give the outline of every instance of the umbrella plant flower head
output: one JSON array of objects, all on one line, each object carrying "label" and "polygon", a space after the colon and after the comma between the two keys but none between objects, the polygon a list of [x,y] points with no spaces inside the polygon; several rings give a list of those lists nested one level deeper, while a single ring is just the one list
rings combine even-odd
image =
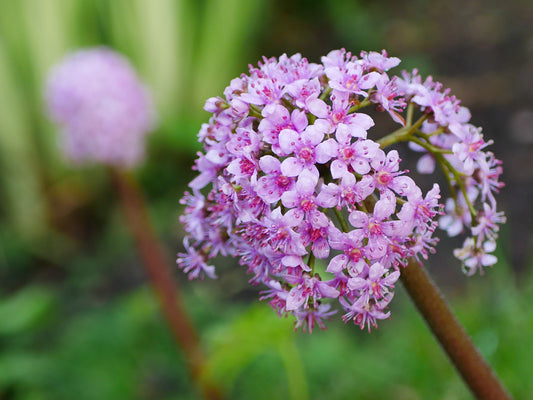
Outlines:
[{"label": "umbrella plant flower head", "polygon": [[[449,91],[430,77],[423,79],[416,70],[392,77],[388,71],[401,61],[382,52],[362,52],[358,57],[342,49],[330,52],[318,65],[298,55],[267,58],[230,83],[223,96],[209,99],[204,108],[213,115],[198,133],[204,150],[199,154],[194,168],[199,172],[181,202],[187,206],[181,220],[188,234],[185,240],[186,252],[178,255],[178,264],[191,278],[216,277],[211,260],[219,254],[237,258],[251,276],[250,283],[263,285],[262,299],[267,299],[279,315],[292,314],[298,327],[311,331],[315,325],[324,328],[324,319],[334,313],[334,302],[344,311],[343,319],[369,329],[391,315],[387,308],[393,297],[394,287],[409,259],[427,259],[439,240],[433,235],[438,225],[451,235],[466,234],[464,246],[454,252],[469,276],[495,263],[494,249],[499,225],[505,221],[503,213],[497,210],[495,195],[503,185],[499,180],[501,164],[487,148],[493,141],[485,141],[481,129],[470,124],[470,113]],[[405,141],[416,151],[423,153],[418,165],[419,173],[431,173],[438,164],[447,178],[449,197],[441,204],[441,191],[436,182],[426,194],[403,166],[398,151],[389,146]],[[378,113],[391,117],[391,122],[376,117]],[[397,129],[388,133],[384,129],[396,123]]]},{"label": "umbrella plant flower head", "polygon": [[103,47],[99,47],[77,51],[69,55],[51,70],[45,91],[45,97],[50,118],[62,128],[61,147],[67,158],[76,163],[96,162],[114,166],[131,167],[136,165],[144,158],[145,137],[155,126],[155,113],[150,95],[128,60],[113,50]]}]

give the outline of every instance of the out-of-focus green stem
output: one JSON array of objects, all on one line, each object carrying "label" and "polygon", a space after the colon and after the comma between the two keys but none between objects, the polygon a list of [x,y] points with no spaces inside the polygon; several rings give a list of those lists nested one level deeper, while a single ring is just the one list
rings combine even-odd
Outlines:
[{"label": "out-of-focus green stem", "polygon": [[305,400],[309,399],[308,389],[303,366],[301,358],[297,348],[293,340],[286,339],[279,344],[281,358],[286,370],[289,387],[290,398],[293,400]]},{"label": "out-of-focus green stem", "polygon": [[156,236],[149,219],[146,206],[139,187],[131,174],[110,167],[109,172],[120,199],[130,229],[150,281],[159,301],[164,316],[173,334],[174,338],[186,357],[191,376],[207,400],[219,400],[223,398],[218,388],[203,380],[202,376],[205,363],[196,331],[183,305],[175,282],[164,252]]},{"label": "out-of-focus green stem", "polygon": [[486,361],[476,348],[463,327],[457,319],[439,290],[425,270],[415,259],[411,258],[407,266],[402,269],[400,278],[410,297],[453,364],[477,399],[492,400],[509,400],[511,397]]}]

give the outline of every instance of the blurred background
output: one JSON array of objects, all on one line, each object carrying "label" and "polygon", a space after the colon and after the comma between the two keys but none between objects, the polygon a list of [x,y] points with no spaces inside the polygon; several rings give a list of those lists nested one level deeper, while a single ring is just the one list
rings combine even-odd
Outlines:
[{"label": "blurred background", "polygon": [[[159,236],[167,246],[169,262],[174,265],[175,254],[182,250],[179,200],[193,174],[191,168],[197,150],[196,132],[209,115],[201,109],[206,98],[221,94],[228,82],[262,57],[300,52],[315,63],[332,49],[343,47],[353,52],[384,49],[403,60],[398,70],[416,67],[445,84],[472,110],[473,123],[484,127],[485,137],[495,139],[492,149],[503,162],[505,187],[498,199],[508,218],[499,240],[499,263],[483,277],[465,278],[450,251],[459,244],[444,237],[427,266],[451,302],[471,336],[516,398],[527,398],[533,391],[533,313],[529,304],[533,294],[532,264],[533,120],[533,2],[526,0],[379,1],[259,0],[0,0],[0,399],[197,399],[181,354],[172,341],[145,276],[108,177],[102,167],[71,168],[58,153],[56,129],[46,120],[41,93],[48,69],[67,52],[81,47],[108,45],[128,56],[154,94],[160,118],[159,129],[150,136],[147,162],[136,171]],[[189,283],[177,269],[175,275],[208,356],[208,375],[226,389],[229,398],[357,399],[466,399],[470,396],[399,286],[392,306],[392,320],[381,322],[379,330],[371,334],[333,319],[326,330],[307,335],[292,330],[292,321],[281,319],[257,300],[257,291],[249,286],[244,271],[229,260],[219,266],[219,281]]]}]

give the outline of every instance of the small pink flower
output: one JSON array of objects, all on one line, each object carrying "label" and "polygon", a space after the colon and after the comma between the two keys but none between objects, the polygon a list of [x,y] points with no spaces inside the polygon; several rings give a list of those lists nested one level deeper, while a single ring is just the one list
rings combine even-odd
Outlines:
[{"label": "small pink flower", "polygon": [[325,282],[323,282],[316,277],[310,277],[305,273],[302,278],[297,280],[298,284],[291,289],[288,295],[286,309],[290,311],[299,309],[301,308],[306,309],[311,305],[307,303],[311,300],[315,309],[318,305],[316,300],[323,298],[334,298],[338,297],[339,293],[336,289],[330,286]]},{"label": "small pink flower", "polygon": [[177,261],[178,265],[189,275],[189,279],[203,279],[204,275],[210,278],[216,278],[215,271],[215,267],[207,264],[206,261],[206,255],[201,251],[195,250],[195,248],[189,244],[188,240],[186,238],[184,245],[187,253],[179,253]]},{"label": "small pink flower", "polygon": [[490,253],[494,251],[496,247],[496,242],[489,240],[479,245],[476,244],[474,238],[470,237],[465,240],[462,248],[454,250],[454,255],[459,259],[463,261],[463,268],[466,274],[470,276],[477,272],[483,273],[483,268],[485,267],[494,265],[497,261],[496,257]]}]

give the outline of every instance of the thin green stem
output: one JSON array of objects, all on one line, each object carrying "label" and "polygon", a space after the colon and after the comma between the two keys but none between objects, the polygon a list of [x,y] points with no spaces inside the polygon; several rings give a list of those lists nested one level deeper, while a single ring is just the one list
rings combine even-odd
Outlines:
[{"label": "thin green stem", "polygon": [[292,112],[290,111],[294,110],[294,106],[291,102],[290,100],[285,97],[282,97],[281,100],[289,112]]},{"label": "thin green stem", "polygon": [[426,137],[429,138],[433,136],[438,135],[444,132],[446,128],[445,127],[441,127],[428,134],[426,134]]},{"label": "thin green stem", "polygon": [[412,123],[413,116],[414,112],[414,104],[410,102],[407,108],[406,121],[406,126],[410,126]]},{"label": "thin green stem", "polygon": [[331,93],[332,89],[332,88],[328,86],[320,96],[319,99],[321,100],[325,100],[327,96]]},{"label": "thin green stem", "polygon": [[340,210],[335,207],[334,210],[335,213],[343,231],[344,232],[349,232],[349,228],[346,221],[343,216]]},{"label": "thin green stem", "polygon": [[261,110],[256,106],[252,104],[251,104],[249,108],[249,115],[258,118],[263,118],[261,112]]},{"label": "thin green stem", "polygon": [[451,196],[455,202],[456,208],[458,207],[456,190],[451,178],[451,173],[445,165],[440,164],[442,170],[443,170],[445,178],[449,187]]},{"label": "thin green stem", "polygon": [[368,97],[367,98],[351,107],[348,111],[348,114],[355,112],[360,109],[372,104]]},{"label": "thin green stem", "polygon": [[[409,140],[423,147],[427,150],[432,153],[449,154],[453,154],[453,151],[448,149],[444,149],[433,145],[433,144],[429,142],[430,138],[430,135],[425,134],[419,131],[416,131],[415,134],[417,136],[412,136]],[[425,140],[421,142],[420,138]]]},{"label": "thin green stem", "polygon": [[308,264],[308,265],[311,269],[311,275],[313,275],[314,271],[315,257],[312,251],[309,253]]},{"label": "thin green stem", "polygon": [[358,205],[358,207],[359,209],[364,212],[367,213],[369,212],[366,206],[365,202],[363,202]]},{"label": "thin green stem", "polygon": [[[460,173],[455,169],[439,150],[439,149],[434,146],[415,137],[411,137],[409,140],[423,147],[430,152],[434,156],[441,166],[441,167],[446,173],[446,169],[450,174],[452,174],[464,197],[473,220],[476,217],[477,213],[471,202],[469,198]],[[449,175],[445,173],[450,187],[454,194],[453,188],[453,182],[449,179]],[[457,204],[457,199],[455,195],[454,198]]]},{"label": "thin green stem", "polygon": [[410,137],[408,140],[413,142],[429,151],[437,160],[441,166],[445,173],[446,178],[453,195],[452,197],[457,201],[453,184],[449,176],[446,172],[447,171],[452,174],[464,197],[472,217],[473,218],[477,215],[477,211],[476,211],[467,195],[466,189],[462,180],[461,175],[450,163],[442,154],[453,154],[453,152],[438,148],[429,143],[426,142],[415,137]]},{"label": "thin green stem", "polygon": [[424,114],[412,125],[408,125],[397,130],[376,141],[382,149],[393,144],[404,141],[410,140],[411,137],[429,116],[428,114]]},{"label": "thin green stem", "polygon": [[473,221],[477,215],[477,211],[473,206],[469,198],[463,181],[460,174],[453,167],[449,162],[449,161],[444,158],[442,154],[435,154],[436,158],[441,165],[445,165],[454,177],[456,182],[460,189],[463,194],[463,196],[467,205]]}]

